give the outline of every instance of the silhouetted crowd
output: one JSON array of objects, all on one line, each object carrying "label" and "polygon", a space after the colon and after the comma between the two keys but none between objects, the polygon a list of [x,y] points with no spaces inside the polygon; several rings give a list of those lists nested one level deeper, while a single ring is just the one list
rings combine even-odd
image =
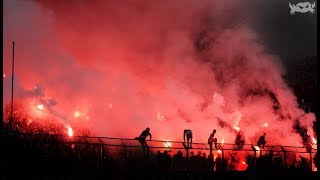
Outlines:
[{"label": "silhouetted crowd", "polygon": [[0,165],[3,171],[2,176],[10,176],[19,174],[43,176],[54,176],[56,180],[62,177],[71,176],[77,179],[85,179],[92,178],[92,175],[114,179],[200,179],[206,179],[223,174],[232,174],[237,172],[239,165],[245,166],[244,172],[249,174],[258,172],[264,174],[283,172],[295,174],[300,173],[311,174],[310,159],[300,156],[299,159],[293,162],[287,166],[281,154],[276,154],[272,151],[257,152],[256,156],[248,153],[244,160],[240,160],[237,156],[230,153],[232,151],[216,152],[208,155],[206,151],[198,151],[190,149],[188,158],[181,150],[176,152],[160,149],[157,151],[150,151],[150,156],[146,158],[141,148],[131,148],[104,146],[97,144],[89,144],[85,143],[81,144],[65,143],[62,144],[58,136],[48,136],[46,140],[21,136],[1,137],[2,145],[0,149]]}]

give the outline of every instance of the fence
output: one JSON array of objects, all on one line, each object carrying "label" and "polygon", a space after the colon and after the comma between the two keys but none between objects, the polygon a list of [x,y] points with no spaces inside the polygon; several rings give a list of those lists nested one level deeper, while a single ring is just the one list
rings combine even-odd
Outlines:
[{"label": "fence", "polygon": [[[59,146],[68,146],[70,150],[81,152],[87,151],[93,148],[95,153],[96,153],[94,158],[97,162],[97,166],[101,166],[103,161],[106,157],[106,153],[113,153],[115,156],[120,155],[125,157],[132,153],[139,153],[143,151],[138,140],[122,138],[104,137],[74,136],[71,137],[63,135],[33,134],[16,134],[7,138],[15,138],[20,145],[31,147],[36,146],[42,149],[44,153],[44,159],[48,158],[48,154],[55,151]],[[250,144],[245,144],[241,150],[235,144],[223,143],[218,143],[216,149],[214,146],[212,150],[214,156],[218,154],[224,158],[228,152],[244,152],[252,155],[255,159],[264,153],[272,151],[275,153],[281,154],[283,158],[283,163],[287,168],[288,160],[288,155],[293,154],[302,154],[308,157],[311,168],[313,165],[313,159],[318,149],[307,149],[306,147],[284,146],[267,146],[263,149],[259,149],[256,145]],[[153,140],[151,141],[146,141],[150,149],[154,152],[157,150],[182,151],[186,156],[188,162],[190,152],[195,151],[210,152],[209,144],[203,143],[192,143],[192,148],[188,148],[184,142],[172,141]],[[187,163],[187,170],[189,170],[189,164]],[[116,150],[114,152],[110,149]]]}]

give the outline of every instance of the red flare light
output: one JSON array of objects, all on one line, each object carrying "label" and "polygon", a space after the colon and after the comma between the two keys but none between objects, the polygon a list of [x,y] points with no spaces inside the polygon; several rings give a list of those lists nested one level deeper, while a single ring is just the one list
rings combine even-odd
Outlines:
[{"label": "red flare light", "polygon": [[40,105],[37,105],[37,109],[39,110],[43,110],[44,106],[42,104],[38,104]]},{"label": "red flare light", "polygon": [[165,140],[164,145],[170,148],[172,143],[171,142],[167,142],[170,140]]},{"label": "red flare light", "polygon": [[234,126],[234,128],[238,133],[240,130],[241,129],[237,126]]},{"label": "red flare light", "polygon": [[68,128],[67,126],[68,132],[69,137],[72,137],[73,135],[73,129],[69,126]]},{"label": "red flare light", "polygon": [[317,141],[313,136],[312,139],[313,144],[317,144]]},{"label": "red flare light", "polygon": [[317,171],[317,167],[314,167],[313,170],[314,171],[316,172]]},{"label": "red flare light", "polygon": [[221,154],[223,152],[220,150],[218,150],[218,153]]},{"label": "red flare light", "polygon": [[78,118],[80,116],[80,112],[79,111],[75,111],[74,113],[74,117]]},{"label": "red flare light", "polygon": [[268,127],[269,126],[268,123],[264,123],[264,127]]}]

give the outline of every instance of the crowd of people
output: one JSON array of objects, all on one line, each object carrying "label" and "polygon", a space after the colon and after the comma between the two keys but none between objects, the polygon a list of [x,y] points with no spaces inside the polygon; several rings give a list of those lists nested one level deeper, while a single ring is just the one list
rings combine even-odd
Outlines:
[{"label": "crowd of people", "polygon": [[[149,135],[151,142],[152,136],[150,132],[150,128],[148,126],[145,130],[144,129],[140,135],[140,136],[133,138],[136,140],[138,140],[141,145],[143,149],[144,155],[149,158],[149,147],[146,141],[146,139]],[[185,129],[183,133],[184,147],[187,149],[192,149],[192,143],[193,135],[192,130],[188,129]],[[216,149],[218,149],[218,145],[217,138],[214,137],[216,133],[216,129],[214,129],[212,133],[210,135],[208,139],[208,144],[210,148],[210,154],[212,157],[213,144]],[[236,136],[235,143],[237,147],[240,151],[243,147],[245,143],[241,130],[240,132],[239,130]],[[267,141],[266,140],[266,133],[264,133],[258,140],[256,145],[260,148],[264,149]]]},{"label": "crowd of people", "polygon": [[[310,172],[310,160],[301,156],[298,160],[293,162],[288,168],[284,162],[280,154],[275,154],[271,151],[266,154],[258,154],[258,158],[248,153],[244,159],[240,159],[236,154],[232,154],[233,151],[224,151],[224,157],[222,153],[216,154],[217,150],[215,149],[212,155],[206,151],[198,151],[194,148],[189,150],[188,157],[185,151],[171,151],[160,149],[156,152],[150,151],[149,158],[145,158],[139,147],[135,148],[121,149],[123,148],[112,149],[108,146],[101,147],[100,145],[60,143],[58,136],[50,136],[50,142],[42,142],[36,139],[31,140],[19,135],[4,140],[0,153],[2,155],[0,159],[0,164],[10,170],[3,171],[5,172],[15,171],[33,173],[37,174],[41,173],[50,174],[76,174],[82,177],[89,176],[93,174],[101,174],[108,177],[114,177],[124,175],[130,179],[131,176],[145,173],[155,177],[170,176],[184,176],[179,179],[185,179],[186,172],[204,177],[205,176],[220,173],[225,174],[229,174],[238,170],[237,165],[245,164],[245,172],[255,171],[270,172],[274,172],[278,170],[285,172],[289,170],[296,171]],[[143,138],[151,137],[150,129],[146,129],[142,134]],[[212,131],[213,135],[208,138],[209,143],[214,137],[216,131]],[[146,141],[142,141],[137,138],[141,143],[147,144]],[[215,146],[215,140],[213,140],[212,146]]]}]

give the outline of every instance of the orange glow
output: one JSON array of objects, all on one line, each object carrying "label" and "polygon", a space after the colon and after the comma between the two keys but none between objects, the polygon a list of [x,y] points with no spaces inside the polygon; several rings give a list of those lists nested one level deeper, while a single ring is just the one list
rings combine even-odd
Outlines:
[{"label": "orange glow", "polygon": [[317,167],[315,167],[314,166],[313,171],[317,172]]},{"label": "orange glow", "polygon": [[164,120],[164,115],[159,112],[157,112],[157,119],[160,120]]},{"label": "orange glow", "polygon": [[221,142],[222,145],[224,143],[224,139],[222,139]]},{"label": "orange glow", "polygon": [[44,106],[42,104],[38,104],[40,105],[37,105],[37,109],[39,110],[43,110]]},{"label": "orange glow", "polygon": [[269,126],[268,123],[264,123],[264,127],[268,127]]},{"label": "orange glow", "polygon": [[313,137],[312,138],[313,144],[317,144],[317,140]]},{"label": "orange glow", "polygon": [[254,146],[254,148],[258,151],[260,151],[260,148],[258,146]]},{"label": "orange glow", "polygon": [[67,126],[68,132],[69,137],[72,137],[73,135],[73,129],[69,126],[68,128]]},{"label": "orange glow", "polygon": [[75,111],[74,113],[74,117],[78,118],[80,116],[80,112],[79,111]]},{"label": "orange glow", "polygon": [[220,150],[218,150],[218,153],[221,154],[223,152]]},{"label": "orange glow", "polygon": [[170,140],[165,140],[166,142],[165,141],[164,144],[165,146],[170,147],[171,147],[172,142],[171,144],[171,142],[167,142],[168,141]]},{"label": "orange glow", "polygon": [[243,161],[242,164],[246,164],[247,163]]},{"label": "orange glow", "polygon": [[240,130],[241,129],[237,126],[234,126],[234,129],[239,132]]}]

